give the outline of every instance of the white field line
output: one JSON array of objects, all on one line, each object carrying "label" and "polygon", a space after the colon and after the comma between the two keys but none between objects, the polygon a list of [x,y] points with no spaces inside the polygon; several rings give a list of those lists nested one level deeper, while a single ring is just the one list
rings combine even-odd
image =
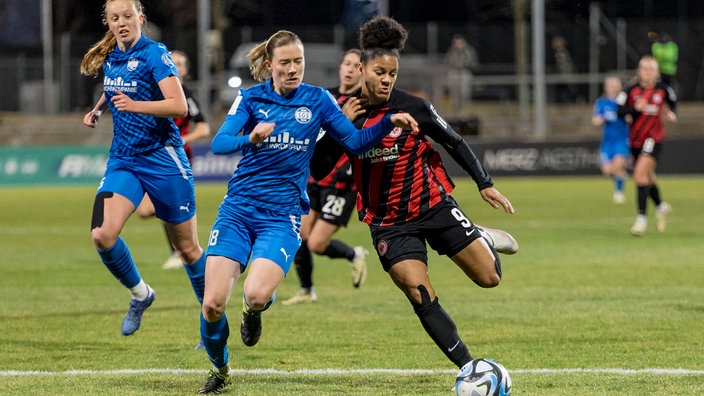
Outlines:
[{"label": "white field line", "polygon": [[[253,375],[338,375],[361,374],[390,374],[397,375],[434,374],[455,374],[458,370],[426,369],[312,369],[290,370],[262,369],[234,369],[234,374]],[[676,369],[651,368],[645,369],[627,369],[611,368],[597,369],[575,368],[565,368],[563,369],[521,369],[509,370],[510,373],[523,374],[576,374],[585,373],[594,374],[639,375],[689,375],[704,376],[704,370]],[[16,370],[0,371],[0,377],[21,376],[60,376],[83,375],[129,375],[154,373],[175,374],[205,374],[208,370],[180,369],[166,369],[131,369],[109,370],[78,370],[56,371],[22,371]]]}]

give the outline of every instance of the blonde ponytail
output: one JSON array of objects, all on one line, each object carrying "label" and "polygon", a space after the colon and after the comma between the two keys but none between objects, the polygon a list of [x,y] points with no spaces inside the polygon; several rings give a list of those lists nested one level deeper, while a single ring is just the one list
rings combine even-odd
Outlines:
[{"label": "blonde ponytail", "polygon": [[95,43],[88,51],[85,55],[80,66],[80,70],[83,75],[92,77],[96,77],[101,69],[103,63],[111,51],[115,48],[117,41],[114,35],[111,31],[107,31],[101,40]]},{"label": "blonde ponytail", "polygon": [[252,76],[255,80],[261,82],[266,81],[270,77],[270,73],[266,68],[265,60],[268,60],[266,53],[266,47],[267,41],[266,41],[259,44],[250,50],[247,56],[249,60],[249,69]]}]

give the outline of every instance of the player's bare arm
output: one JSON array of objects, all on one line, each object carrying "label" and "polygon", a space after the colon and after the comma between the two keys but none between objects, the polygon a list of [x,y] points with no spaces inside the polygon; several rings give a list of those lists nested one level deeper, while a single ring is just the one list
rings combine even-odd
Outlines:
[{"label": "player's bare arm", "polygon": [[503,207],[505,212],[509,214],[516,213],[512,205],[509,200],[500,193],[497,189],[493,187],[489,187],[484,189],[480,191],[480,194],[485,201],[490,204],[493,208],[497,209]]}]

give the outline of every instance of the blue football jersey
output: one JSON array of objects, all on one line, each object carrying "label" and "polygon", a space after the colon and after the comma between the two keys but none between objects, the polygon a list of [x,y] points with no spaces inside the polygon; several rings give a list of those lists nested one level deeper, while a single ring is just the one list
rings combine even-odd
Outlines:
[{"label": "blue football jersey", "polygon": [[624,119],[618,117],[618,106],[614,99],[602,96],[597,99],[594,106],[593,114],[603,117],[605,121],[603,128],[603,142],[620,142],[628,139],[629,132],[628,125]]},{"label": "blue football jersey", "polygon": [[[351,152],[361,153],[372,147],[394,128],[389,116],[373,127],[359,130],[344,116],[331,94],[323,88],[303,84],[283,97],[273,90],[271,80],[264,83],[240,91],[225,120],[212,142],[212,151],[217,154],[226,154],[241,150],[243,155],[229,183],[225,203],[235,204],[242,202],[269,209],[278,213],[295,214],[304,214],[309,212],[309,201],[306,191],[306,183],[315,142],[322,131],[328,133]],[[248,135],[259,122],[275,123],[274,132],[263,142],[256,144],[248,144]],[[244,136],[237,136],[243,131]]]},{"label": "blue football jersey", "polygon": [[157,83],[168,76],[178,76],[177,70],[166,47],[142,35],[135,45],[127,51],[120,50],[118,46],[109,54],[103,64],[104,77],[103,90],[113,117],[113,139],[109,154],[116,156],[129,156],[168,145],[183,147],[178,128],[171,118],[164,118],[141,114],[118,111],[110,100],[118,90],[136,101],[151,101],[164,100]]}]

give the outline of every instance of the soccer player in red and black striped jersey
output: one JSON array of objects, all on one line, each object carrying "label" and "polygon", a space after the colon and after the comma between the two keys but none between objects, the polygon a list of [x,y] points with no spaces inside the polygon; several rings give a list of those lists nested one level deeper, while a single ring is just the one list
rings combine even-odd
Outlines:
[{"label": "soccer player in red and black striped jersey", "polygon": [[[320,180],[310,176],[307,185],[307,191],[310,201],[310,212],[302,217],[300,231],[302,243],[294,258],[295,267],[300,283],[300,290],[297,294],[283,301],[283,306],[317,301],[313,283],[313,253],[333,258],[344,258],[349,261],[353,286],[360,287],[366,278],[366,258],[368,251],[360,246],[352,247],[341,241],[332,237],[341,226],[346,226],[355,207],[356,192],[349,159],[343,152],[339,143],[326,133],[317,141],[315,149],[316,154],[311,163],[312,168],[334,164],[333,169]],[[361,87],[361,73],[359,69],[361,50],[354,48],[344,52],[339,68],[339,86],[328,89],[335,98],[347,117],[352,120],[361,113],[362,104],[358,102],[347,104],[348,99],[353,95],[358,95]]]},{"label": "soccer player in red and black striped jersey", "polygon": [[483,199],[495,208],[503,208],[506,213],[515,213],[510,201],[493,187],[494,183],[468,145],[437,113],[430,102],[393,87],[399,70],[399,52],[403,47],[408,33],[399,23],[389,17],[376,17],[362,26],[360,36],[362,81],[362,97],[369,101],[365,114],[355,121],[356,125],[375,125],[386,114],[397,112],[409,113],[419,123],[419,131],[396,128],[372,149],[360,155],[350,155],[358,194],[359,218],[369,225],[373,242],[381,263],[399,289],[405,293],[427,333],[448,358],[460,368],[472,360],[469,350],[460,338],[454,322],[441,306],[429,279],[426,241],[440,255],[446,255],[475,283],[484,288],[497,287],[501,278],[501,266],[497,251],[511,254],[517,252],[518,244],[507,232],[476,226],[450,196],[454,186],[444,167],[439,153],[434,150],[428,138],[442,145],[474,180]]},{"label": "soccer player in red and black striped jersey", "polygon": [[662,200],[656,180],[655,170],[662,149],[665,133],[661,118],[663,112],[668,121],[677,122],[676,112],[677,98],[671,87],[659,80],[659,73],[657,61],[652,56],[643,56],[640,61],[637,73],[637,83],[620,94],[617,98],[619,116],[629,115],[632,120],[630,126],[629,139],[632,157],[634,161],[633,177],[637,188],[637,197],[638,213],[635,221],[631,229],[631,233],[636,236],[641,236],[647,231],[647,219],[646,210],[648,198],[651,198],[656,206],[657,231],[664,232],[666,225],[666,216],[672,210],[670,205]]}]

